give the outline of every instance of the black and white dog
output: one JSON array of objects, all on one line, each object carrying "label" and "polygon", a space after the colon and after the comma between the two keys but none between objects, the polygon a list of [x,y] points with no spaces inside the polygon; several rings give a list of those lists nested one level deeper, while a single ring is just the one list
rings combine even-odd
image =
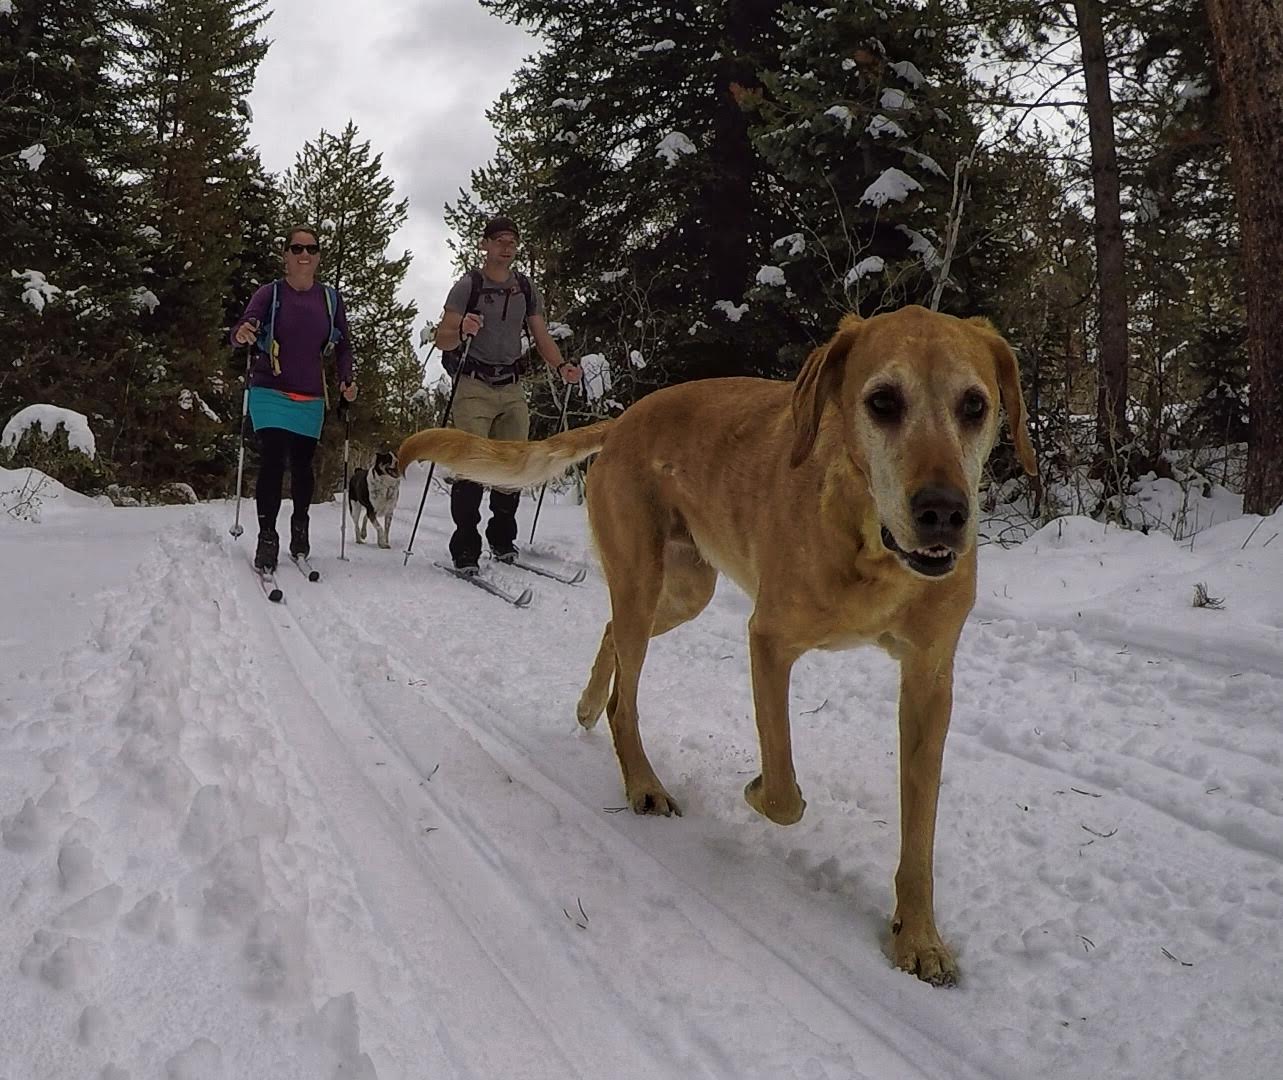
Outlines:
[{"label": "black and white dog", "polygon": [[372,521],[376,529],[379,548],[390,548],[389,531],[399,494],[400,480],[395,452],[381,451],[376,454],[370,469],[358,469],[350,479],[348,489],[348,507],[353,520],[356,542],[364,544],[367,524]]}]

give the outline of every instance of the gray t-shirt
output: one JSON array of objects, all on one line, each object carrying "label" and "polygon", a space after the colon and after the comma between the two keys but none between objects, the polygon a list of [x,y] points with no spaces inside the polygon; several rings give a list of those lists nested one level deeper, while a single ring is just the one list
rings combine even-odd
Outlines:
[{"label": "gray t-shirt", "polygon": [[[515,275],[510,273],[507,283],[496,283],[483,276],[481,289],[475,308],[483,316],[483,324],[470,347],[468,358],[483,363],[498,365],[515,363],[523,354],[521,334],[526,314],[544,316],[544,301],[537,287],[531,282],[532,310],[527,314],[525,296]],[[452,287],[445,304],[446,310],[466,315],[472,288],[472,278],[466,274]]]}]

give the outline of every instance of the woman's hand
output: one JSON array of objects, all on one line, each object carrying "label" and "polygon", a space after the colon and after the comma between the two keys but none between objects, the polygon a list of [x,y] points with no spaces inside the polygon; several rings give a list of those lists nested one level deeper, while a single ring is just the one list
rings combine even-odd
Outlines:
[{"label": "woman's hand", "polygon": [[240,345],[247,345],[252,344],[256,341],[259,331],[259,325],[257,320],[250,319],[241,324],[234,333],[234,341]]},{"label": "woman's hand", "polygon": [[357,394],[357,387],[354,381],[340,385],[340,389],[343,397],[346,401],[351,402],[355,401]]}]

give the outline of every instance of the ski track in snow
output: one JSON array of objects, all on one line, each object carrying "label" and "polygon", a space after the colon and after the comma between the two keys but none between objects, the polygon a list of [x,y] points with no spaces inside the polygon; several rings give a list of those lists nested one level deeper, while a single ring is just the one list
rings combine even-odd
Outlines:
[{"label": "ski track in snow", "polygon": [[[0,719],[0,761],[15,783],[0,795],[0,964],[35,991],[15,995],[0,1026],[0,1080],[30,1077],[434,1077],[999,1078],[1261,1078],[1282,1051],[1283,982],[1276,971],[1283,941],[1283,655],[1259,641],[1241,669],[1233,641],[1208,649],[1180,629],[1109,611],[1022,614],[1019,603],[983,595],[960,646],[936,851],[936,916],[964,974],[956,991],[934,989],[890,968],[887,939],[897,845],[896,667],[876,650],[808,655],[795,667],[791,709],[807,818],[786,830],[757,819],[740,794],[757,769],[745,633],[749,601],[725,585],[701,618],[652,643],[639,702],[649,755],[686,816],[668,821],[617,813],[624,796],[605,723],[583,733],[573,713],[609,607],[596,569],[576,588],[493,566],[495,580],[535,587],[532,608],[518,612],[427,565],[448,534],[434,499],[407,569],[400,554],[349,544],[350,564],[316,556],[323,584],[282,571],[283,606],[267,604],[249,568],[250,548],[227,537],[216,506],[200,508],[162,531],[130,587],[114,594],[92,641],[52,660]],[[583,557],[582,522],[534,552]],[[337,506],[314,507],[314,536],[336,527]],[[404,541],[415,509],[405,497],[393,535]]]}]

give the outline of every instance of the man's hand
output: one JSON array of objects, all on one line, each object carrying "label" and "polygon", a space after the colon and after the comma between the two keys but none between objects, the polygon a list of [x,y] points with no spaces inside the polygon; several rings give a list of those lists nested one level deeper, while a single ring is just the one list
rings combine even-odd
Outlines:
[{"label": "man's hand", "polygon": [[357,387],[354,381],[347,383],[341,384],[340,388],[342,396],[346,401],[351,402],[355,401],[357,394]]},{"label": "man's hand", "polygon": [[258,337],[259,329],[259,324],[258,320],[250,319],[240,325],[235,332],[234,337],[234,341],[240,345],[248,345],[254,343]]},{"label": "man's hand", "polygon": [[460,333],[461,337],[473,337],[483,327],[483,317],[478,313],[474,312],[470,312],[464,315],[460,325]]},{"label": "man's hand", "polygon": [[557,369],[563,381],[569,384],[576,384],[580,383],[583,377],[583,372],[581,367],[573,361],[564,361]]}]

